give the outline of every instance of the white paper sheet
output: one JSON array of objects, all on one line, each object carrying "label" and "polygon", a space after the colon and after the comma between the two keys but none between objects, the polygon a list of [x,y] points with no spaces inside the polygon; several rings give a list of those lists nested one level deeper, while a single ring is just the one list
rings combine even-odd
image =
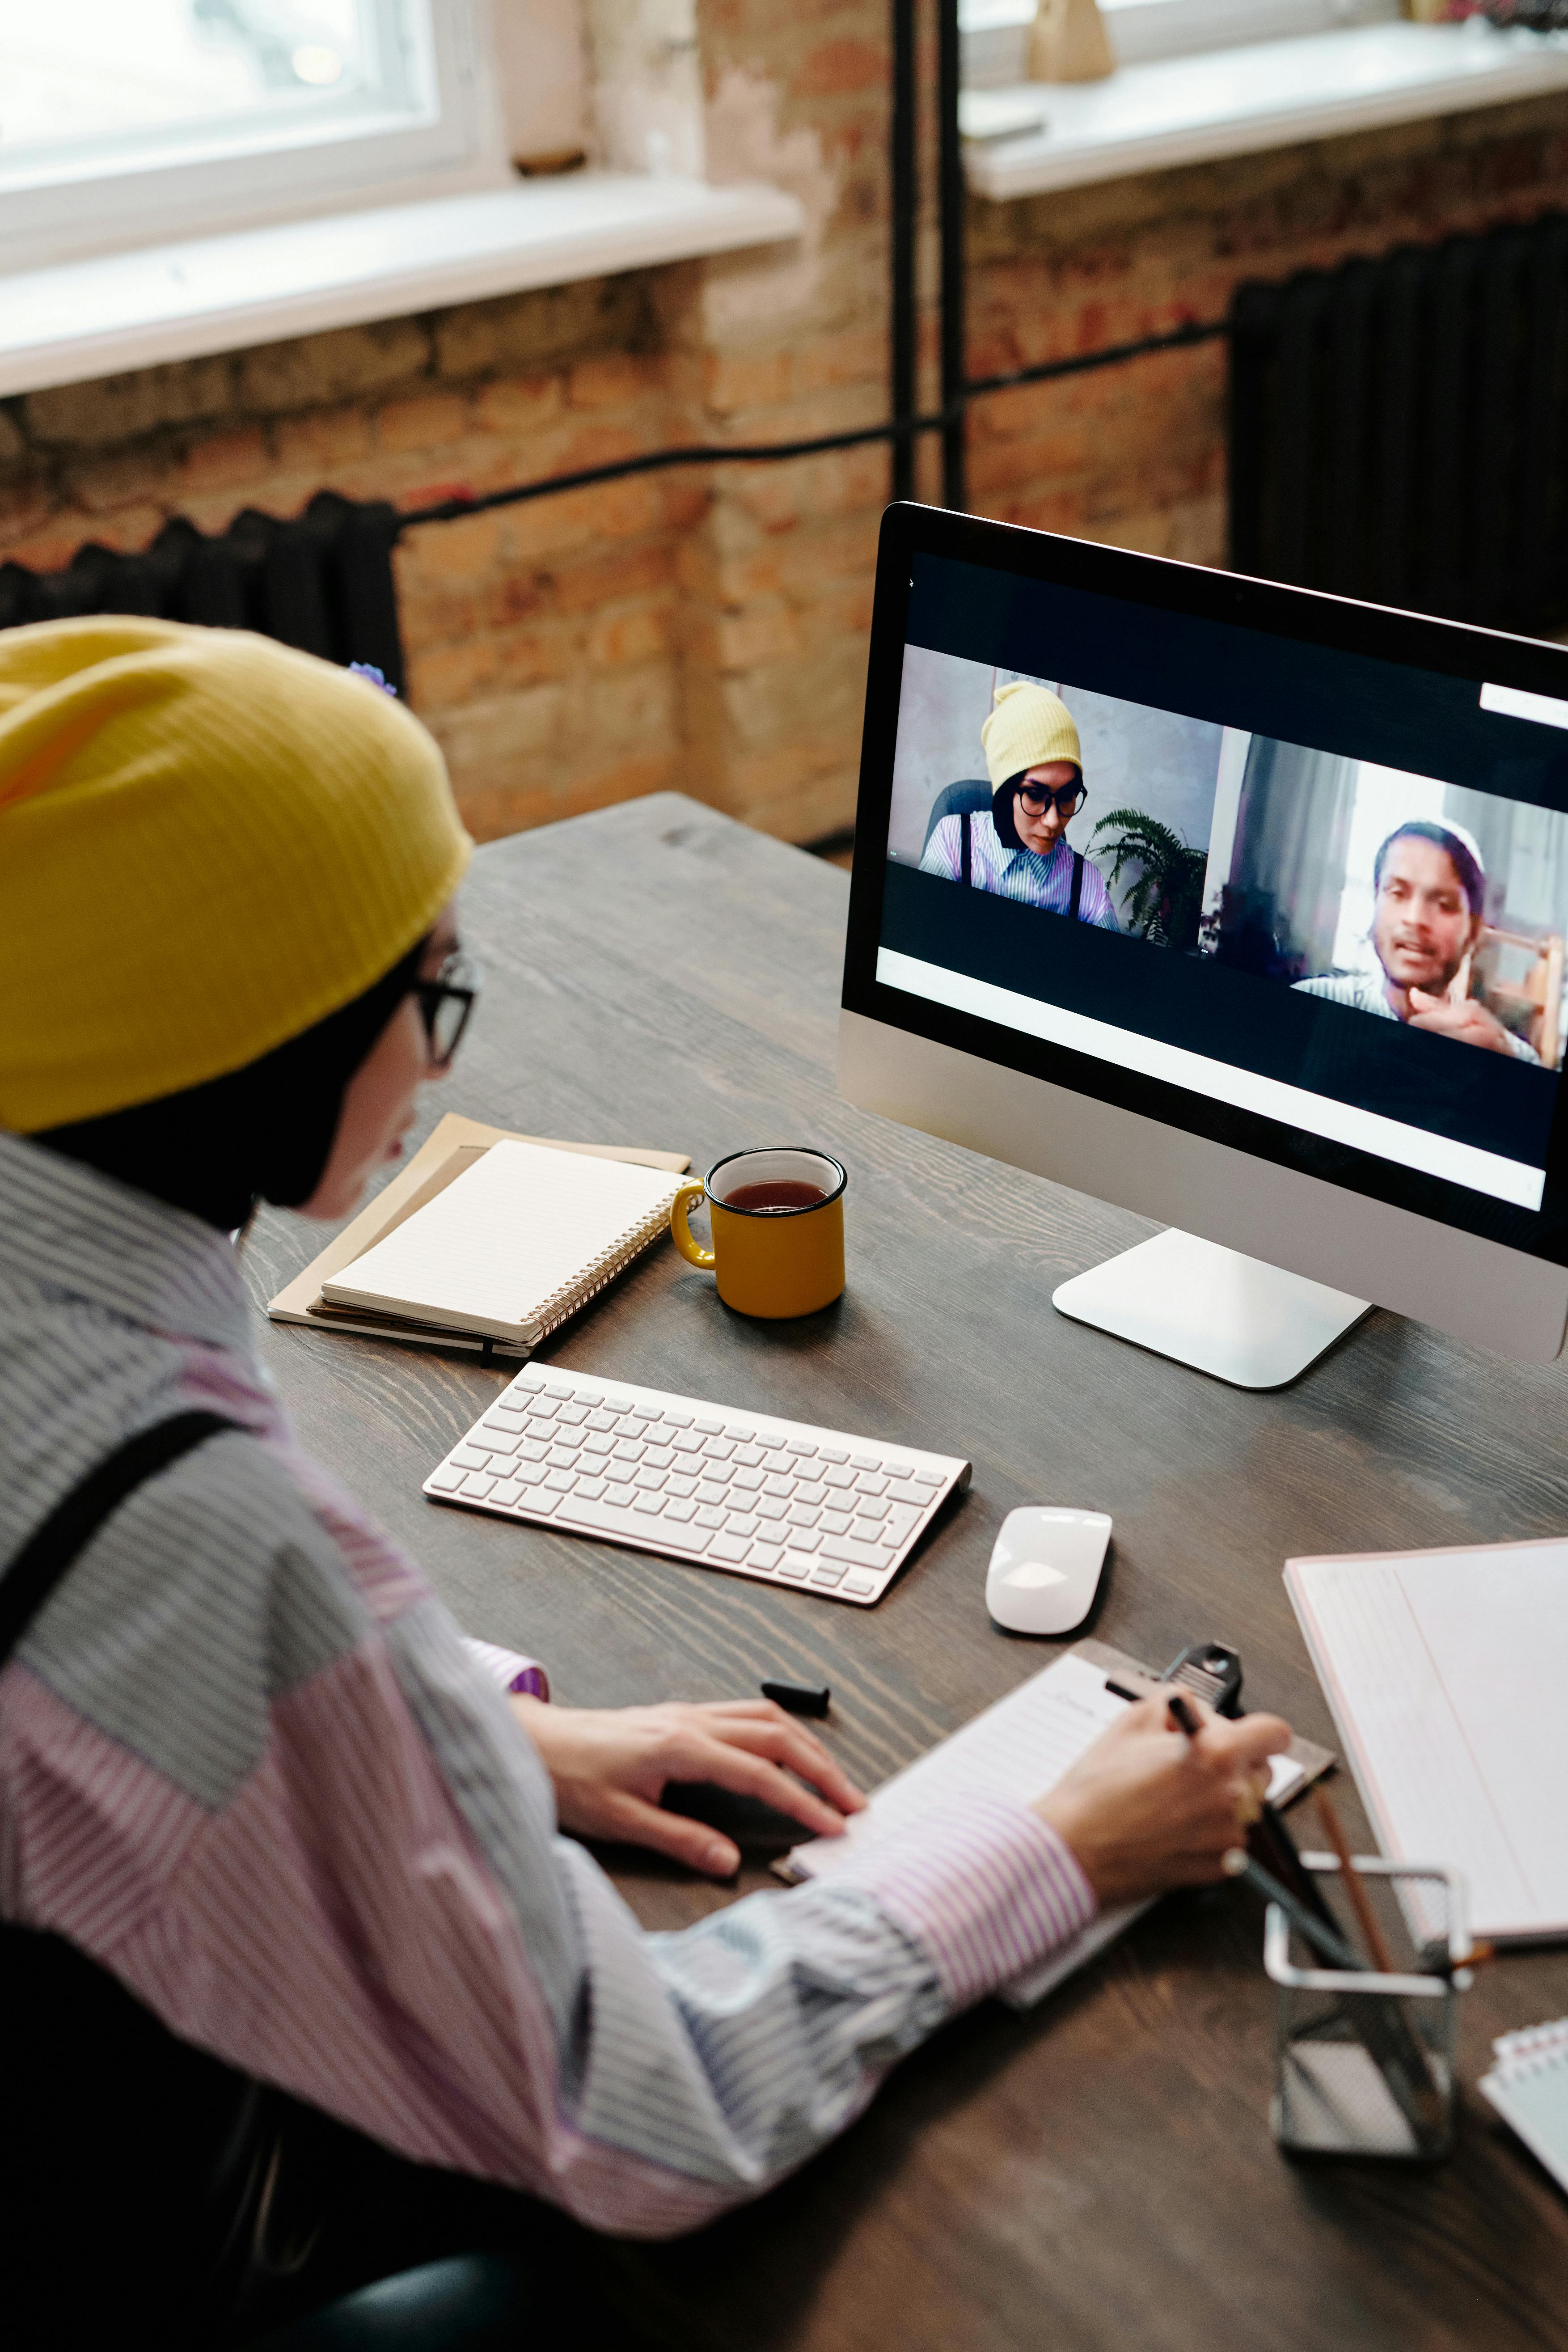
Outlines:
[{"label": "white paper sheet", "polygon": [[1530,1937],[1568,1933],[1568,1542],[1552,1541],[1449,1551],[1296,1560],[1287,1564],[1287,1583],[1383,1850],[1396,1860],[1456,1865],[1467,1878],[1471,1930],[1485,1937]]}]

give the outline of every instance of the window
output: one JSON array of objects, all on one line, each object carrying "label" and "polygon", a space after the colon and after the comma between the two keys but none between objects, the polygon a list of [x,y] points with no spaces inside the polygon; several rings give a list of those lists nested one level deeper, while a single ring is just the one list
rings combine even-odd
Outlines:
[{"label": "window", "polygon": [[177,236],[353,202],[385,202],[506,182],[501,133],[474,69],[473,0],[0,0],[0,198],[11,265]]}]

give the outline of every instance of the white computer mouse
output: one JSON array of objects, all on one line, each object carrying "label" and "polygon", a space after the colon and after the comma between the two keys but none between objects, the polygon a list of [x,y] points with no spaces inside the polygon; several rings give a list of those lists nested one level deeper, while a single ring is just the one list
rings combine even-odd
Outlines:
[{"label": "white computer mouse", "polygon": [[1112,1528],[1111,1517],[1102,1512],[1058,1507],[1024,1507],[1011,1511],[1003,1523],[993,1551],[986,1581],[986,1605],[993,1619],[1005,1629],[1032,1634],[1059,1636],[1076,1630],[1089,1613],[1098,1590]]}]

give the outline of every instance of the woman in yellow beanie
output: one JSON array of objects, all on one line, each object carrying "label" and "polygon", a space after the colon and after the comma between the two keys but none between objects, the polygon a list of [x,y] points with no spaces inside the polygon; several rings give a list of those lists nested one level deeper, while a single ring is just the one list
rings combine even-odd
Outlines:
[{"label": "woman in yellow beanie", "polygon": [[639,1841],[722,1875],[740,1859],[730,1841],[659,1806],[668,1780],[718,1781],[832,1833],[861,1800],[811,1733],[763,1702],[586,1713],[551,1707],[542,1668],[464,1638],[416,1571],[329,1472],[302,1454],[258,1358],[231,1234],[258,1196],[337,1218],[400,1142],[419,1086],[448,1066],[479,984],[458,943],[451,898],[469,852],[430,738],[374,686],[259,639],[149,621],[102,619],[0,633],[0,1988],[7,2017],[0,2103],[16,2166],[6,2211],[8,2317],[42,2297],[36,2342],[72,2343],[104,2330],[212,2346],[324,2293],[465,2244],[528,2244],[530,2315],[541,2336],[586,2347],[630,2339],[602,2297],[606,2264],[543,2221],[552,2207],[623,2235],[684,2231],[769,2186],[852,2119],[889,2065],[956,2010],[1034,1965],[1108,1903],[1216,1875],[1284,1727],[1257,1717],[1188,1743],[1141,1707],[1037,1806],[979,1803],[853,1854],[828,1882],[735,1906],[681,1935],[647,1938],[571,1832]]},{"label": "woman in yellow beanie", "polygon": [[1016,679],[995,688],[993,709],[980,730],[992,791],[992,810],[947,814],[936,824],[921,861],[921,870],[1114,931],[1119,927],[1109,890],[1098,869],[1068,844],[1067,827],[1086,799],[1079,737],[1070,712],[1058,696],[1038,684]]}]

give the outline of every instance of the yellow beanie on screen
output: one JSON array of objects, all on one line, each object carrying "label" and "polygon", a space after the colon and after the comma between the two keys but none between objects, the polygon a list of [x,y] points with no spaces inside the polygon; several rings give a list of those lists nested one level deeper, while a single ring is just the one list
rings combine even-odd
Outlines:
[{"label": "yellow beanie on screen", "polygon": [[415,718],[370,681],[254,634],[109,615],[0,630],[0,1128],[26,1134],[149,1102],[239,1069],[360,995],[428,931],[471,855],[436,743]]},{"label": "yellow beanie on screen", "polygon": [[1033,767],[1058,761],[1068,761],[1083,768],[1079,734],[1070,712],[1060,698],[1044,687],[1016,679],[995,688],[994,706],[980,730],[993,793],[1013,777]]}]

